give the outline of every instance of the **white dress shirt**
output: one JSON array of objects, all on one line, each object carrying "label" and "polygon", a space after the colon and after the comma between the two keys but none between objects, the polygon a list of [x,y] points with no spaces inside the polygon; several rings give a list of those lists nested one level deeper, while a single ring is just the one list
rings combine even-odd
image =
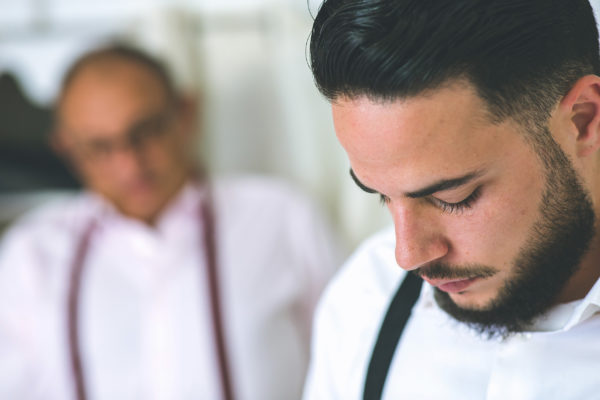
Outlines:
[{"label": "white dress shirt", "polygon": [[[116,400],[121,399],[221,399],[208,291],[200,202],[207,190],[189,183],[152,227],[121,215],[97,195],[85,193],[35,211],[21,220],[7,232],[0,250],[0,399],[73,399],[74,393],[67,334],[67,296],[74,256],[81,241],[81,236],[92,220],[97,221],[86,256],[79,302],[80,345],[88,399]],[[308,362],[311,317],[316,300],[338,261],[330,233],[312,206],[287,186],[267,180],[251,177],[216,182],[213,189],[218,270],[226,346],[236,399],[277,400],[299,398]]]},{"label": "white dress shirt", "polygon": [[[505,340],[486,340],[439,309],[433,298],[433,288],[425,283],[393,358],[383,393],[383,399],[490,400],[533,400],[600,399],[600,280],[581,301],[555,307],[537,322],[532,330]],[[405,273],[396,264],[394,254],[394,232],[390,229],[373,237],[355,253],[328,287],[318,307],[314,330],[312,359],[304,395],[304,400],[340,399],[353,400],[362,398],[365,375],[378,332],[389,303]]]}]

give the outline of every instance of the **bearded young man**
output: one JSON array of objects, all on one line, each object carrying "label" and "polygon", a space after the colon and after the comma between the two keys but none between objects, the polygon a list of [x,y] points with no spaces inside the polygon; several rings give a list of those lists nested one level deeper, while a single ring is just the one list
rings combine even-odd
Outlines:
[{"label": "bearded young man", "polygon": [[365,192],[378,193],[393,217],[394,229],[378,234],[358,250],[327,290],[317,313],[312,364],[304,399],[461,399],[600,399],[600,252],[595,231],[599,204],[600,92],[598,34],[591,6],[587,0],[552,1],[480,0],[326,0],[317,14],[310,39],[311,65],[318,89],[331,101],[336,135],[349,157],[352,178]]}]

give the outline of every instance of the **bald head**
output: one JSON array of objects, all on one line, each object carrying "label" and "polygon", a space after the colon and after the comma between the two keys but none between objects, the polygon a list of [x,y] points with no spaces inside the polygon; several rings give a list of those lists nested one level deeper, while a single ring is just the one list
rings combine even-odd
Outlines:
[{"label": "bald head", "polygon": [[104,196],[126,215],[152,223],[170,198],[178,191],[188,174],[191,164],[188,151],[191,126],[190,109],[185,107],[176,99],[171,81],[159,64],[149,57],[137,51],[116,48],[92,52],[80,59],[67,73],[56,109],[56,128],[55,141],[62,154],[67,158],[86,186]]},{"label": "bald head", "polygon": [[[65,83],[57,104],[56,113],[57,121],[60,126],[68,131],[73,120],[83,118],[93,123],[97,119],[109,118],[103,124],[119,124],[124,114],[138,114],[173,107],[172,98],[162,81],[157,78],[156,74],[145,66],[136,62],[118,57],[104,57],[81,64]],[[120,109],[114,106],[120,104]]]},{"label": "bald head", "polygon": [[98,49],[85,54],[81,57],[70,67],[66,73],[62,84],[61,95],[67,90],[73,80],[83,71],[89,68],[108,69],[115,64],[124,63],[135,64],[147,70],[163,86],[166,96],[172,99],[176,97],[174,85],[167,69],[159,60],[135,48],[118,44],[107,47]]}]

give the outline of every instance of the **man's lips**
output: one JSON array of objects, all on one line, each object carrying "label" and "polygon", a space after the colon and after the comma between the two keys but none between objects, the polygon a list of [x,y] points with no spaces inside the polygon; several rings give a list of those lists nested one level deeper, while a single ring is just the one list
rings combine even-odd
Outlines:
[{"label": "man's lips", "polygon": [[471,284],[480,279],[479,277],[470,278],[464,279],[430,279],[424,276],[423,279],[433,286],[445,292],[452,293],[456,293],[461,292],[468,288]]}]

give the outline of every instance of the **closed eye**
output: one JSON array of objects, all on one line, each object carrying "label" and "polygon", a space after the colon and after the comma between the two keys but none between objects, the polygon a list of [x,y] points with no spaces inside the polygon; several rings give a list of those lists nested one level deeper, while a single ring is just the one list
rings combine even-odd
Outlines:
[{"label": "closed eye", "polygon": [[479,186],[466,198],[460,202],[452,203],[446,202],[441,200],[434,197],[430,197],[429,199],[433,204],[439,208],[444,212],[449,214],[458,213],[462,212],[473,207],[474,203],[478,200],[481,195],[481,186]]},{"label": "closed eye", "polygon": [[[444,212],[449,214],[462,212],[473,207],[473,205],[479,198],[481,194],[481,186],[477,187],[471,194],[461,201],[453,203],[444,201],[433,196],[437,192],[451,190],[464,185],[483,174],[482,169],[460,177],[452,179],[443,180],[418,191],[407,193],[407,197],[415,199],[421,198],[429,202]],[[387,205],[391,201],[389,197],[366,186],[359,181],[351,168],[350,174],[355,183],[364,191],[368,193],[379,194],[380,202],[383,205]]]},{"label": "closed eye", "polygon": [[[478,187],[465,199],[455,203],[446,202],[442,200],[433,197],[425,198],[432,204],[440,209],[444,212],[450,214],[454,214],[462,212],[473,207],[474,203],[478,200],[481,194],[481,187]],[[390,202],[390,198],[386,195],[380,194],[380,203],[385,206]]]}]

